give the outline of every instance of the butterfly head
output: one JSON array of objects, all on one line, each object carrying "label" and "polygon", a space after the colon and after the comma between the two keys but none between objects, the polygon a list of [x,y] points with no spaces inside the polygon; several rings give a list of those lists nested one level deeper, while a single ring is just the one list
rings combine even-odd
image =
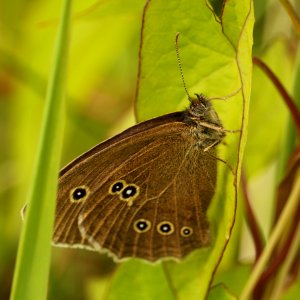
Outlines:
[{"label": "butterfly head", "polygon": [[223,128],[223,126],[219,118],[217,113],[213,107],[210,100],[201,94],[196,94],[196,98],[190,98],[190,103],[191,101],[190,107],[187,112],[188,112],[187,119],[195,124],[198,129],[196,131],[198,135],[199,127],[200,129],[202,146],[203,144],[203,137],[202,133],[205,132],[209,135],[209,139],[207,140],[208,144],[205,143],[204,146],[207,147],[213,141],[220,141],[224,138],[225,134]]},{"label": "butterfly head", "polygon": [[212,106],[209,100],[204,95],[200,94],[195,94],[196,96],[196,98],[190,98],[190,103],[191,101],[189,112],[193,117],[198,118],[205,120],[210,112],[212,108]]}]

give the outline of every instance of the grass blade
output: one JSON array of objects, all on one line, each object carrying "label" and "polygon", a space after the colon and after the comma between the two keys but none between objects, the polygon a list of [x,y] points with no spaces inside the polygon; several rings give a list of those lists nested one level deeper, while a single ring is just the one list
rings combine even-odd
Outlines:
[{"label": "grass blade", "polygon": [[46,100],[45,114],[43,120],[41,135],[37,158],[28,199],[28,206],[26,210],[26,216],[23,230],[21,234],[11,296],[11,300],[36,300],[46,299],[51,253],[51,241],[54,218],[57,180],[57,176],[59,167],[62,137],[62,129],[64,104],[64,84],[66,64],[68,33],[68,28],[71,5],[71,0],[65,0],[55,50],[53,68],[50,78]]}]

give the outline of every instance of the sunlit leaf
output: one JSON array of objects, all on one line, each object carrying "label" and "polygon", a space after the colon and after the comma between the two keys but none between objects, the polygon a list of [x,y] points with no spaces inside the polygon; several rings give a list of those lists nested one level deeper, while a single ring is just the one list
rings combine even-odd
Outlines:
[{"label": "sunlit leaf", "polygon": [[[164,2],[151,0],[145,10],[141,46],[137,104],[137,114],[139,121],[187,107],[188,103],[183,87],[176,57],[174,42],[176,33],[180,31],[179,42],[179,47],[186,84],[190,94],[197,93],[203,93],[209,97],[223,97],[234,93],[241,89],[239,93],[225,101],[215,100],[213,103],[226,129],[243,129],[241,142],[238,134],[228,134],[226,138],[226,145],[221,146],[218,150],[218,156],[225,160],[237,170],[237,176],[233,176],[226,165],[218,164],[219,171],[217,191],[208,212],[212,233],[214,238],[211,247],[194,252],[181,263],[167,262],[153,266],[138,261],[134,262],[130,261],[123,264],[113,281],[113,286],[120,289],[112,288],[109,295],[113,299],[124,293],[132,299],[138,299],[138,294],[149,289],[141,283],[137,289],[136,281],[140,280],[141,274],[147,276],[147,282],[152,286],[151,294],[155,295],[161,286],[165,287],[162,296],[167,297],[175,296],[181,299],[203,299],[207,292],[211,278],[220,260],[227,242],[229,238],[235,215],[236,199],[236,191],[234,187],[239,177],[240,167],[245,141],[248,108],[250,93],[251,67],[251,56],[253,15],[251,1],[241,3],[237,1],[230,1],[230,5],[224,7],[224,30],[205,1],[192,1],[186,2],[180,1]],[[157,273],[162,280],[160,285],[151,284],[156,282]]]}]

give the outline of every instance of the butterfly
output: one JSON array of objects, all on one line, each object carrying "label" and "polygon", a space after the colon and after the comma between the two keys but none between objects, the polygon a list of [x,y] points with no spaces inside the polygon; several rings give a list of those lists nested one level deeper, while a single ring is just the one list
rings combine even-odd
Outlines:
[{"label": "butterfly", "polygon": [[221,143],[225,136],[225,131],[220,120],[209,99],[202,95],[198,95],[194,98],[189,98],[191,104],[187,110],[168,114],[140,123],[101,143],[74,160],[60,171],[53,241],[56,245],[87,248],[102,252],[107,252],[117,260],[134,257],[153,262],[163,258],[182,259],[192,251],[209,245],[211,240],[208,220],[206,215],[208,207],[214,195],[216,187],[217,167],[216,146]]}]

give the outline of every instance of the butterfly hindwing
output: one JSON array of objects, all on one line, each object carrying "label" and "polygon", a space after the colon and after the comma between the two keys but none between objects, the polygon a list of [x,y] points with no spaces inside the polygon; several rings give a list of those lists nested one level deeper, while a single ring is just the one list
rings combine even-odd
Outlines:
[{"label": "butterfly hindwing", "polygon": [[[204,199],[210,199],[214,193],[215,182],[213,174],[207,174],[204,169],[208,168],[207,164],[211,164],[214,171],[216,161],[209,155],[199,151],[195,146],[185,142],[181,134],[173,134],[168,137],[155,137],[157,139],[139,151],[139,159],[135,161],[135,156],[128,158],[125,163],[108,177],[106,182],[87,200],[80,215],[79,225],[83,235],[87,237],[93,246],[98,249],[107,249],[118,258],[133,257],[140,257],[152,261],[162,257],[172,257],[181,258],[196,248],[207,245],[209,241],[209,235],[208,224],[205,215],[208,203],[204,203]],[[111,184],[120,182],[128,187],[132,186],[138,189],[138,196],[130,202],[123,200],[122,193],[110,196]],[[145,230],[139,229],[138,224],[149,226]],[[204,187],[203,182],[209,185]],[[162,229],[166,226],[166,232]]]}]

